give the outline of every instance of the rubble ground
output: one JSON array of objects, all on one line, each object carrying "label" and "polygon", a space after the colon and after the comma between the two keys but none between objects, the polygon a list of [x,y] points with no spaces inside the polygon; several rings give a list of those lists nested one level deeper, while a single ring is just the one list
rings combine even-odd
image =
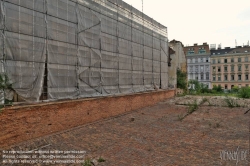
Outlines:
[{"label": "rubble ground", "polygon": [[[17,150],[28,150],[41,148],[43,150],[79,150],[87,152],[86,157],[92,160],[96,165],[103,166],[170,166],[175,165],[182,166],[205,166],[234,165],[243,166],[248,165],[247,158],[239,158],[238,161],[225,158],[223,159],[221,155],[223,151],[249,150],[249,145],[250,135],[249,131],[250,121],[250,113],[244,114],[249,107],[250,100],[234,99],[239,103],[239,107],[230,108],[226,107],[225,98],[221,97],[183,96],[185,97],[177,97],[161,102],[154,106],[135,111],[130,113],[94,123],[82,126],[66,131],[24,142],[11,148]],[[185,115],[194,101],[198,102],[198,108],[193,112],[180,121],[180,117]],[[100,157],[106,161],[98,163],[97,161]],[[77,164],[67,164],[72,166]],[[249,158],[249,152],[247,157]]]}]

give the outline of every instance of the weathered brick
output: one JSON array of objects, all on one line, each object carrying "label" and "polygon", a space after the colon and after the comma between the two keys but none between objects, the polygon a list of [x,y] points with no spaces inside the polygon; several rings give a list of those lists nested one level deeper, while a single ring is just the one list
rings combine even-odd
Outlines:
[{"label": "weathered brick", "polygon": [[100,120],[106,118],[119,115],[128,112],[149,106],[151,106],[165,99],[173,97],[175,93],[173,90],[167,91],[160,91],[121,96],[91,99],[71,100],[72,101],[58,102],[50,103],[31,106],[11,107],[4,110],[0,115],[0,147],[7,147],[14,144],[27,140],[39,137],[60,131],[66,130],[75,127]]}]

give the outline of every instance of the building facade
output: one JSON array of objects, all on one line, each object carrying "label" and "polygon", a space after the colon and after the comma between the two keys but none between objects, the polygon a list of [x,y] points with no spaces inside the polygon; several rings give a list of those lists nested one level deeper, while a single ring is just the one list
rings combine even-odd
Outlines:
[{"label": "building facade", "polygon": [[181,41],[173,40],[169,42],[169,47],[174,50],[175,53],[170,55],[171,59],[172,59],[171,64],[171,68],[170,66],[168,70],[169,72],[169,87],[177,87],[177,71],[178,69],[182,71],[183,72],[187,72],[187,60],[186,55],[184,51],[184,47]]},{"label": "building facade", "polygon": [[245,46],[243,47],[239,46],[239,47],[232,49],[228,47],[224,49],[211,50],[211,80],[212,86],[217,85],[217,86],[221,85],[223,89],[231,89],[235,86],[242,87],[249,86],[250,82],[249,76],[250,58],[250,48],[249,46]]},{"label": "building facade", "polygon": [[209,88],[211,88],[210,73],[210,53],[209,46],[207,43],[203,43],[202,45],[195,44],[192,46],[188,46],[184,48],[184,50],[187,56],[187,65],[188,69],[187,70],[188,76],[188,80],[197,80],[201,83],[205,85]]}]

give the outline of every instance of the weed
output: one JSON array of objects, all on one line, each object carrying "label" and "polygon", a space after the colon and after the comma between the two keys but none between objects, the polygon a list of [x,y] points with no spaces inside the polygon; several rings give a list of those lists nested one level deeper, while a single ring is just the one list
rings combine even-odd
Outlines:
[{"label": "weed", "polygon": [[193,104],[189,104],[188,113],[189,114],[190,114],[197,110],[198,107],[197,100],[194,100]]},{"label": "weed", "polygon": [[230,98],[227,96],[226,97],[224,100],[226,103],[228,107],[232,108],[236,107],[240,107],[240,106],[234,99]]},{"label": "weed", "polygon": [[185,118],[181,115],[178,115],[178,120],[181,121]]},{"label": "weed", "polygon": [[100,162],[105,162],[106,160],[101,157],[97,160],[100,164]]},{"label": "weed", "polygon": [[81,165],[84,166],[92,166],[92,163],[90,159],[88,158],[86,159],[85,159],[83,164]]},{"label": "weed", "polygon": [[201,105],[207,102],[209,103],[209,100],[206,98],[202,98],[202,100],[200,104]]},{"label": "weed", "polygon": [[219,128],[220,126],[220,124],[218,123],[216,123],[215,128]]},{"label": "weed", "polygon": [[186,117],[191,114],[195,111],[197,110],[199,105],[198,106],[197,100],[194,100],[194,102],[192,104],[188,103],[188,107],[189,105],[188,109],[187,114],[183,116],[179,115],[178,116],[178,120],[181,121]]}]

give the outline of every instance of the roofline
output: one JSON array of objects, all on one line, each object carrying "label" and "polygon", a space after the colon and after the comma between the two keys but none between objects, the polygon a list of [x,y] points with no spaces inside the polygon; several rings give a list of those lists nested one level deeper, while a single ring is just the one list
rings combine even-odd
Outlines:
[{"label": "roofline", "polygon": [[211,55],[211,57],[217,57],[220,56],[218,57],[229,56],[237,56],[246,55],[250,55],[250,52],[246,52],[248,53],[229,53],[220,55],[216,54],[218,55]]}]

